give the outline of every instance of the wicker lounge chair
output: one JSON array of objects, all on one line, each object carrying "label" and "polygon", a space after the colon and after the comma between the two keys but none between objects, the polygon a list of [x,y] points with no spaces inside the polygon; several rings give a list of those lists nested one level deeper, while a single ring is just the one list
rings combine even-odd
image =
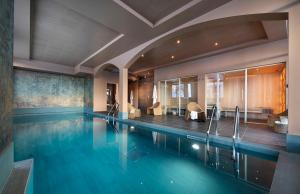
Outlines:
[{"label": "wicker lounge chair", "polygon": [[152,106],[147,108],[147,114],[156,115],[162,115],[162,109],[160,103],[161,102],[157,102]]},{"label": "wicker lounge chair", "polygon": [[128,117],[129,119],[133,119],[137,117],[140,117],[141,115],[141,110],[136,108],[132,105],[129,103],[128,104]]},{"label": "wicker lounge chair", "polygon": [[200,107],[200,105],[195,102],[191,102],[187,104],[187,107],[185,113],[185,118],[186,120],[190,120],[191,118],[191,112],[194,111],[198,113],[198,121],[206,122],[204,121],[206,121],[206,117],[205,113]]}]

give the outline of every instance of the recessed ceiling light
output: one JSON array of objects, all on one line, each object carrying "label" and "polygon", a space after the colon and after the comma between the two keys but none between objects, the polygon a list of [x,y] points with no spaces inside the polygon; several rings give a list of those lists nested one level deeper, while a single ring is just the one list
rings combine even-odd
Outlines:
[{"label": "recessed ceiling light", "polygon": [[144,57],[144,54],[142,54],[141,57]]},{"label": "recessed ceiling light", "polygon": [[219,44],[220,43],[216,42],[215,41],[214,46],[219,46]]},{"label": "recessed ceiling light", "polygon": [[176,57],[173,55],[172,54],[171,59],[174,59]]},{"label": "recessed ceiling light", "polygon": [[198,150],[200,149],[200,146],[197,144],[193,144],[192,147],[193,149]]},{"label": "recessed ceiling light", "polygon": [[180,42],[182,41],[178,39],[176,42],[178,44],[182,43]]}]

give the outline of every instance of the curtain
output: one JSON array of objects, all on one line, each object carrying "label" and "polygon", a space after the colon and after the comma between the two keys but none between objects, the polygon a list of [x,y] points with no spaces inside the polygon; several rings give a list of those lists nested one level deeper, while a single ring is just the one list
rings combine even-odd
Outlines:
[{"label": "curtain", "polygon": [[244,91],[245,81],[244,76],[237,76],[235,77],[228,77],[224,78],[223,83],[223,87],[220,87],[220,100],[221,106],[223,109],[234,108],[237,106],[239,106],[241,110],[244,108]]},{"label": "curtain", "polygon": [[276,73],[261,74],[253,75],[249,75],[248,78],[248,109],[263,108],[271,108],[275,114],[282,112],[282,103],[281,101],[283,88],[282,90],[281,75],[281,74],[276,72]]}]

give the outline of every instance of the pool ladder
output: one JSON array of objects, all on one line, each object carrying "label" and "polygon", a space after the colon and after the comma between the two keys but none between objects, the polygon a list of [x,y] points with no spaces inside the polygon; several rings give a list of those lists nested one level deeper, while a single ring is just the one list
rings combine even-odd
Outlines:
[{"label": "pool ladder", "polygon": [[233,139],[232,148],[233,149],[232,153],[232,157],[234,161],[234,166],[236,177],[238,177],[239,173],[239,154],[236,150],[236,146],[238,141],[239,141],[240,137],[240,115],[239,108],[240,107],[236,106],[235,113],[234,123],[234,127],[233,129],[234,131],[232,139]]},{"label": "pool ladder", "polygon": [[[208,146],[206,146],[208,153],[209,151],[209,137],[212,125],[213,119],[214,121],[214,116],[217,108],[215,104],[212,108],[212,111],[209,124],[208,129],[206,133],[206,145]],[[217,126],[215,129],[215,135],[218,135]]]},{"label": "pool ladder", "polygon": [[[236,150],[238,140],[239,142],[240,134],[240,123],[239,125],[240,115],[239,108],[240,107],[236,106],[235,111],[234,123],[232,141],[233,141],[232,146],[232,158],[234,161],[234,166],[235,176],[238,177],[239,175],[239,157],[240,159],[239,154]],[[212,125],[212,124],[217,107],[214,105],[212,109],[212,112],[210,121],[208,129],[206,133],[206,149],[208,156],[209,154],[209,137]],[[218,131],[216,126],[216,130],[215,134],[218,135]]]},{"label": "pool ladder", "polygon": [[119,103],[115,102],[114,105],[113,105],[108,113],[105,118],[108,123],[110,119],[109,120],[110,116],[112,116],[113,120],[113,124],[115,121],[114,119],[116,114],[118,114],[119,110]]},{"label": "pool ladder", "polygon": [[233,135],[232,139],[233,141],[232,145],[233,149],[233,159],[236,159],[236,147],[237,143],[239,140],[240,125],[239,120],[240,120],[240,116],[239,107],[237,106],[236,105],[235,114],[234,122]]}]

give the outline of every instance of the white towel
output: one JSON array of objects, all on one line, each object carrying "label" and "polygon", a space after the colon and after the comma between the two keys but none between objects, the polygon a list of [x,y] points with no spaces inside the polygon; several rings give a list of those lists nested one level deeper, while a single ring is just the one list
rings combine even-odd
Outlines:
[{"label": "white towel", "polygon": [[191,111],[190,116],[191,114],[191,119],[194,120],[198,119],[198,113],[195,111]]}]

